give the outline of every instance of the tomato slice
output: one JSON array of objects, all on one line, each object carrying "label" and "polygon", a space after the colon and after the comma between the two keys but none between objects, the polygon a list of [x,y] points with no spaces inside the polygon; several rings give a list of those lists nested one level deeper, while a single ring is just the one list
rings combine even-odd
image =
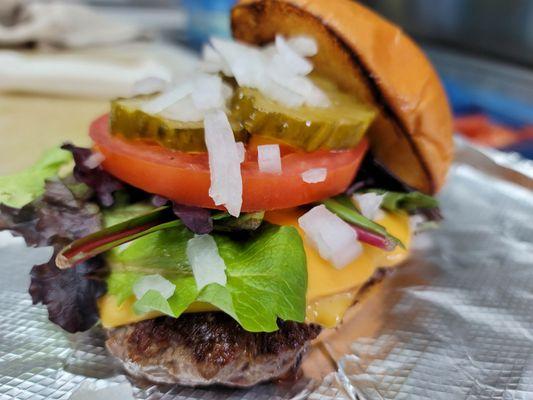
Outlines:
[{"label": "tomato slice", "polygon": [[[105,170],[122,180],[145,191],[163,196],[181,204],[220,209],[209,196],[210,176],[207,153],[187,153],[171,150],[158,145],[137,141],[128,141],[109,134],[108,118],[106,114],[94,121],[90,128],[90,135],[96,147],[105,157],[102,165]],[[248,156],[246,161],[241,164],[243,183],[243,200],[242,211],[272,210],[293,207],[313,202],[336,195],[344,191],[352,181],[368,147],[368,143],[365,138],[356,148],[342,151],[291,152],[282,154],[282,174],[278,175],[259,172],[257,160]],[[311,184],[302,181],[301,174],[308,169],[327,167],[327,178],[323,182]]]}]

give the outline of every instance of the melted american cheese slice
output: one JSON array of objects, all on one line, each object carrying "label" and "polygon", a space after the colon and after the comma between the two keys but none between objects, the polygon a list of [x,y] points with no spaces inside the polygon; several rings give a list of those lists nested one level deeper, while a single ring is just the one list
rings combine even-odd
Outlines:
[{"label": "melted american cheese slice", "polygon": [[[378,267],[391,267],[405,260],[408,255],[408,250],[397,247],[393,252],[387,252],[363,243],[363,253],[355,260],[340,270],[335,268],[327,261],[321,258],[317,251],[304,241],[304,246],[307,258],[308,280],[306,321],[320,324],[326,327],[332,327],[340,323],[345,312],[355,301],[358,293],[363,286],[372,276]],[[153,318],[162,315],[155,312],[139,315],[134,313],[132,307],[135,299],[132,297],[119,306],[114,296],[106,294],[98,302],[100,316],[103,326],[107,328],[114,327]],[[393,235],[397,237],[409,248],[411,235],[408,216],[402,213],[387,213],[379,222]],[[303,211],[296,209],[285,210],[266,213],[265,220],[280,225],[287,225],[294,226],[299,232],[301,236],[305,237],[297,222],[297,218],[302,215]],[[213,306],[203,303],[193,303],[186,312],[202,312],[216,310]]]}]

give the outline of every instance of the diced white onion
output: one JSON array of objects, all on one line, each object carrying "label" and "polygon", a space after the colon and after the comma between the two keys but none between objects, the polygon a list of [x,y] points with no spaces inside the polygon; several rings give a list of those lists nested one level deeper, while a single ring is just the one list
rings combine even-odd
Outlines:
[{"label": "diced white onion", "polygon": [[225,109],[226,102],[233,90],[221,80],[217,73],[222,72],[227,76],[233,76],[241,87],[256,88],[272,99],[290,107],[296,107],[304,105],[316,107],[326,107],[331,104],[325,93],[306,76],[312,71],[312,63],[304,57],[316,53],[316,44],[312,38],[300,36],[286,40],[283,36],[278,35],[274,43],[261,49],[226,39],[212,38],[211,45],[204,46],[202,53],[202,72],[170,89],[167,88],[168,82],[158,79],[149,78],[139,82],[134,89],[134,94],[149,94],[166,89],[165,91],[142,106],[142,110],[150,114],[161,114],[167,118],[189,122],[201,120],[207,110]]},{"label": "diced white onion", "polygon": [[[273,99],[292,107],[295,102],[298,107],[305,104],[310,106],[319,107],[329,107],[330,101],[323,91],[319,88],[306,76],[294,75],[290,75],[279,66],[273,63],[267,72],[268,77],[274,82],[290,93],[275,93]],[[268,96],[273,96],[269,94],[270,88],[266,85],[272,85],[272,82],[265,82],[260,89]],[[296,102],[292,99],[297,95],[298,101]]]},{"label": "diced white onion", "polygon": [[187,122],[197,122],[202,121],[206,112],[213,109],[224,109],[228,98],[232,96],[232,89],[227,84],[223,83],[221,78],[217,75],[199,74],[191,78],[187,84],[191,86],[191,92],[158,113],[162,116],[172,120]]},{"label": "diced white onion", "polygon": [[202,60],[205,61],[217,64],[221,64],[223,61],[223,59],[217,51],[209,44],[205,44],[202,48]]},{"label": "diced white onion", "polygon": [[227,281],[225,273],[226,267],[224,261],[219,254],[217,244],[212,236],[207,235],[197,235],[188,241],[186,251],[189,262],[191,266],[196,283],[197,288],[199,291],[208,284],[215,283],[225,286]]},{"label": "diced white onion", "polygon": [[270,43],[262,47],[261,51],[262,53],[266,59],[270,59],[271,58],[276,54],[277,54],[277,50],[275,44],[275,42],[271,43]]},{"label": "diced white onion", "polygon": [[217,51],[209,44],[205,44],[202,49],[202,61],[200,65],[201,69],[205,72],[212,73],[216,73],[221,72],[228,76],[232,73],[228,65]]},{"label": "diced white onion", "polygon": [[243,142],[236,142],[237,150],[240,162],[240,163],[244,162],[245,158],[246,150]]},{"label": "diced white onion", "polygon": [[153,274],[151,275],[146,275],[141,277],[134,283],[133,288],[133,292],[137,299],[141,299],[149,290],[153,290],[158,292],[166,299],[170,298],[173,294],[175,290],[176,286],[159,274]]},{"label": "diced white onion", "polygon": [[132,385],[128,382],[107,386],[100,385],[92,382],[84,381],[78,388],[74,390],[69,398],[71,400],[107,400],[111,399],[130,400],[134,400]]},{"label": "diced white onion", "polygon": [[304,182],[312,184],[315,183],[324,182],[327,177],[327,169],[325,168],[313,168],[303,172],[301,175]]},{"label": "diced white onion", "polygon": [[357,204],[362,214],[367,218],[371,220],[374,220],[383,218],[384,214],[380,207],[382,202],[384,198],[384,195],[370,192],[368,193],[358,194],[354,194],[352,198]]},{"label": "diced white onion", "polygon": [[311,57],[317,54],[318,50],[318,47],[314,39],[306,36],[296,36],[288,39],[287,41],[289,46],[301,56],[306,57]]},{"label": "diced white onion", "polygon": [[135,83],[132,89],[131,96],[146,95],[163,91],[168,87],[169,81],[156,77],[149,77],[138,81]]},{"label": "diced white onion", "polygon": [[228,100],[233,94],[233,90],[231,86],[223,82],[222,85],[222,97],[226,100]]},{"label": "diced white onion", "polygon": [[280,57],[287,70],[297,75],[307,75],[312,71],[313,67],[311,63],[306,59],[299,54],[286,42],[285,38],[281,35],[276,35],[275,42],[276,49],[278,53],[273,57]]},{"label": "diced white onion", "polygon": [[222,79],[217,75],[212,75],[202,74],[195,77],[193,85],[192,98],[195,107],[199,110],[204,111],[219,108],[224,108],[225,104],[225,100],[223,96],[222,83]]},{"label": "diced white onion", "polygon": [[261,145],[257,146],[258,156],[258,162],[259,170],[264,173],[281,174],[282,170],[280,148],[278,144],[270,144],[268,145]]},{"label": "diced white onion", "polygon": [[240,157],[230,123],[225,113],[221,110],[207,112],[204,119],[204,132],[206,145],[208,152],[211,182],[209,193],[215,204],[219,205],[223,204],[231,215],[236,216],[240,214],[242,203],[242,179],[240,167]]},{"label": "diced white onion", "polygon": [[[294,41],[295,45],[299,50],[294,49],[282,36],[276,36],[275,45],[267,45],[262,49],[255,48],[247,45],[229,40],[216,38],[211,39],[212,49],[219,54],[229,69],[229,76],[233,76],[241,87],[250,87],[258,89],[268,97],[290,107],[296,107],[304,105],[319,107],[326,107],[330,105],[329,100],[323,91],[305,76],[312,70],[312,64],[299,52],[311,53],[316,48],[313,39],[300,37]],[[217,57],[211,54],[211,50],[206,50],[204,62],[211,64],[210,69],[218,62]]]},{"label": "diced white onion", "polygon": [[165,92],[151,100],[145,104],[141,107],[143,111],[149,114],[155,114],[159,113],[184,98],[188,95],[192,93],[193,89],[193,85],[189,82],[185,82]]},{"label": "diced white onion", "polygon": [[199,68],[202,72],[211,74],[215,74],[221,72],[221,68],[219,64],[212,63],[212,62],[205,61],[201,61],[199,64]]},{"label": "diced white onion", "polygon": [[323,205],[319,205],[309,211],[298,219],[299,225],[305,233],[307,239],[318,251],[321,257],[332,263],[335,268],[340,269],[344,267],[359,256],[362,250],[362,245],[358,242],[356,231],[348,224],[336,215],[331,212]]},{"label": "diced white onion", "polygon": [[94,169],[98,167],[105,159],[105,157],[102,153],[95,151],[82,163],[89,169]]},{"label": "diced white onion", "polygon": [[264,71],[265,60],[259,49],[240,43],[230,40],[218,38],[212,38],[211,43],[213,47],[220,55],[228,66],[232,75],[240,86],[258,87],[257,86]]},{"label": "diced white onion", "polygon": [[191,96],[189,95],[184,98],[178,101],[159,113],[163,117],[172,120],[184,122],[198,122],[203,120],[204,116],[204,112],[196,108],[193,101]]},{"label": "diced white onion", "polygon": [[265,79],[265,82],[261,86],[260,91],[268,97],[280,103],[292,108],[302,106],[305,102],[305,98],[299,94],[294,92],[280,84],[271,78],[272,79]]}]

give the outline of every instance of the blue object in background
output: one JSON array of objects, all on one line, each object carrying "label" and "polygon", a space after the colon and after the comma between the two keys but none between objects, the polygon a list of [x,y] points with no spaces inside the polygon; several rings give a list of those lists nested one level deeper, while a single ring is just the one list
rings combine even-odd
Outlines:
[{"label": "blue object in background", "polygon": [[452,104],[454,114],[461,115],[475,113],[484,113],[494,120],[508,126],[519,128],[524,125],[529,125],[533,124],[533,105],[521,101],[504,95],[488,88],[456,80],[442,76],[446,91]]},{"label": "blue object in background", "polygon": [[[526,125],[533,125],[533,105],[518,100],[482,86],[477,86],[475,84],[469,84],[463,81],[459,81],[443,76],[442,79],[448,96],[452,105],[454,115],[458,116],[478,113],[487,115],[492,121],[512,128],[519,129]],[[513,151],[519,153],[526,158],[533,159],[533,139],[525,139],[500,150],[509,151]]]},{"label": "blue object in background", "polygon": [[182,0],[181,3],[187,15],[187,21],[186,36],[189,45],[198,50],[211,36],[226,37],[230,37],[230,28],[228,16],[231,8],[236,0]]},{"label": "blue object in background", "polygon": [[533,140],[527,140],[515,144],[505,148],[505,149],[502,150],[516,152],[520,154],[524,157],[533,160]]},{"label": "blue object in background", "polygon": [[517,142],[505,149],[518,152],[528,158],[533,158],[533,140],[530,136],[519,133],[524,126],[533,126],[533,72],[518,66],[440,47],[425,46],[425,49],[439,73],[443,82],[455,116],[478,114],[486,115],[491,121],[517,131]]},{"label": "blue object in background", "polygon": [[425,46],[424,48],[441,76],[455,114],[460,115],[475,113],[482,113],[487,115],[495,121],[515,128],[533,124],[533,72],[523,67],[440,47]]}]

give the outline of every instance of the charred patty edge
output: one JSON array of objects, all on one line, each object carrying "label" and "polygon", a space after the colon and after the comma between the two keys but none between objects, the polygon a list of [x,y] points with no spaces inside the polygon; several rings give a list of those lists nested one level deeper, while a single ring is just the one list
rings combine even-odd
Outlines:
[{"label": "charred patty edge", "polygon": [[318,336],[322,329],[317,325],[278,320],[279,330],[269,333],[262,332],[254,333],[245,331],[235,320],[220,311],[207,313],[183,314],[180,318],[160,317],[108,330],[108,338],[106,346],[111,354],[120,360],[128,373],[134,377],[143,378],[158,383],[174,383],[191,386],[218,384],[236,387],[249,387],[261,382],[281,378],[297,370],[310,341]]}]

